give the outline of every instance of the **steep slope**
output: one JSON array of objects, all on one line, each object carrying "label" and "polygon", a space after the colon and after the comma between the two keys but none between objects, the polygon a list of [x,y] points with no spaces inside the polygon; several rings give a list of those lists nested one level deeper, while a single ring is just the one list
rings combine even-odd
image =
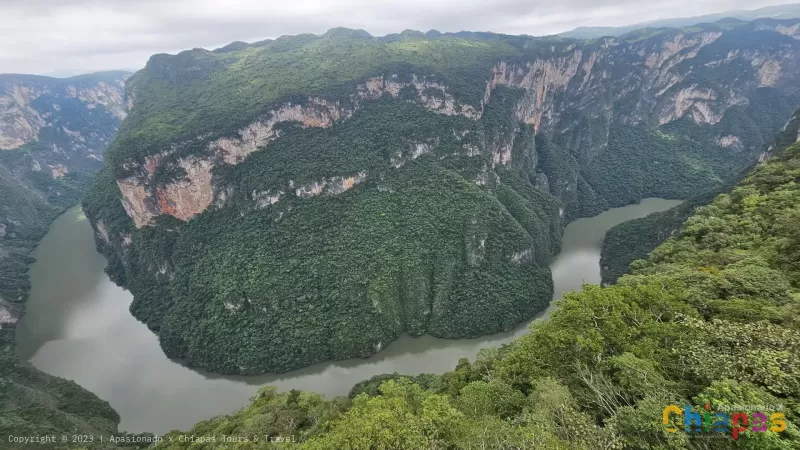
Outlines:
[{"label": "steep slope", "polygon": [[[643,218],[631,220],[618,225],[607,232],[601,252],[601,276],[603,284],[614,283],[621,276],[628,272],[629,266],[633,261],[646,258],[649,253],[670,236],[679,230],[682,225],[694,212],[697,207],[707,205],[720,194],[729,192],[739,180],[749,173],[748,169],[732,180],[715,189],[693,196],[680,205],[663,212],[655,213]],[[800,111],[796,111],[780,132],[772,144],[768,147],[762,160],[775,153],[780,153],[800,139]]]},{"label": "steep slope", "polygon": [[[227,435],[246,440],[259,436],[287,439],[305,449],[485,448],[610,449],[796,449],[800,441],[798,401],[800,397],[800,210],[800,144],[795,144],[752,171],[728,194],[719,195],[710,205],[699,208],[676,233],[613,287],[586,286],[582,292],[569,294],[547,321],[533,322],[530,332],[503,348],[482,350],[474,362],[462,359],[454,371],[439,375],[382,375],[358,384],[348,398],[325,399],[310,392],[277,393],[273,387],[263,388],[249,406],[233,414],[203,421],[187,432],[172,432],[159,449],[189,448],[176,438],[181,435],[205,436],[206,442],[192,444],[192,449],[211,449],[223,444],[230,449],[251,449],[257,444],[224,440]],[[698,415],[693,425],[685,420],[690,412]],[[680,414],[664,408],[676,404]]]},{"label": "steep slope", "polygon": [[45,374],[17,358],[14,352],[15,324],[23,313],[30,288],[28,266],[33,261],[29,254],[46,232],[51,221],[68,207],[77,203],[89,187],[93,175],[102,165],[103,153],[125,115],[124,99],[124,82],[129,74],[122,72],[109,72],[62,79],[23,75],[0,75],[0,430],[6,435],[30,435],[82,433],[96,434],[115,432],[120,418],[109,405],[75,383]]},{"label": "steep slope", "polygon": [[109,260],[108,274],[135,294],[131,312],[158,333],[166,354],[226,374],[281,371],[322,360],[370,355],[404,332],[456,338],[507,330],[545,307],[552,291],[547,263],[559,247],[562,222],[651,196],[679,198],[717,186],[752,163],[797,105],[800,56],[797,21],[707,24],[687,29],[646,30],[625,37],[586,42],[473,33],[444,35],[409,32],[376,39],[361,31],[334,29],[322,36],[304,35],[247,45],[239,43],[212,52],[197,49],[174,56],[156,55],[131,79],[127,101],[133,106],[84,205],[96,231],[98,248]]}]

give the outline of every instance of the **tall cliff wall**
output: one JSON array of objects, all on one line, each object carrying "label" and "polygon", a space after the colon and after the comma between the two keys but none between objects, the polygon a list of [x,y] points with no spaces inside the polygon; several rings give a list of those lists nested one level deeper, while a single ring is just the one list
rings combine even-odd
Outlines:
[{"label": "tall cliff wall", "polygon": [[800,100],[800,48],[793,21],[764,20],[734,25],[715,24],[679,29],[645,30],[617,38],[583,41],[469,34],[424,37],[412,34],[375,38],[350,30],[332,30],[322,36],[286,37],[238,49],[194,50],[174,56],[157,55],[132,78],[128,98],[134,105],[84,206],[94,225],[99,249],[109,258],[109,274],[134,292],[133,313],[158,333],[167,354],[222,372],[280,371],[321,360],[369,355],[403,332],[460,338],[509,329],[546,305],[552,289],[546,264],[559,248],[563,222],[651,196],[678,198],[718,185],[754,161]]}]

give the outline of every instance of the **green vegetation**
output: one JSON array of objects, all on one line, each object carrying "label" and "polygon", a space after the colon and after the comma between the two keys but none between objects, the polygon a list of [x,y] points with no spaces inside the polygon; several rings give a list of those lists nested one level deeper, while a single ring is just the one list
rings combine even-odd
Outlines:
[{"label": "green vegetation", "polygon": [[721,187],[692,197],[681,204],[668,210],[651,214],[643,218],[626,221],[610,229],[604,238],[601,256],[601,278],[603,284],[615,283],[618,279],[629,271],[629,266],[634,260],[644,259],[661,243],[680,229],[685,221],[692,215],[697,207],[707,205],[720,194],[729,192],[734,183],[727,183]]},{"label": "green vegetation", "polygon": [[[134,230],[125,264],[111,258],[108,271],[137,294],[131,311],[159,332],[162,348],[170,356],[222,373],[252,373],[287,370],[319,361],[371,355],[404,332],[414,335],[428,334],[450,338],[472,337],[511,329],[545,307],[552,296],[552,282],[546,264],[560,246],[561,223],[558,218],[558,201],[533,187],[527,167],[532,167],[533,134],[520,131],[513,143],[512,157],[519,162],[516,169],[499,169],[494,193],[474,183],[490,162],[491,154],[464,155],[464,142],[481,143],[504,140],[516,125],[511,108],[519,92],[500,88],[487,107],[488,113],[479,121],[427,112],[415,104],[386,99],[369,103],[351,119],[329,129],[285,128],[283,137],[237,166],[219,167],[217,175],[238,186],[228,201],[237,207],[219,208],[186,223],[165,219],[161,226]],[[268,208],[253,208],[253,192],[281,193],[322,179],[367,173],[366,179],[348,192],[305,199],[287,195]],[[96,202],[108,202],[120,210],[118,199],[95,188],[85,200],[87,215],[106,217],[110,207],[98,212]],[[163,283],[163,274],[150,270],[150,260],[169,268],[173,282]],[[429,152],[414,156],[417,143],[430,145]],[[391,162],[400,160],[403,166],[395,169]]]},{"label": "green vegetation", "polygon": [[[3,436],[57,434],[72,432],[94,434],[115,432],[119,417],[109,405],[73,382],[48,375],[21,361],[15,355],[14,325],[5,323],[0,328],[0,432]],[[71,174],[57,181],[41,173],[32,173],[28,180],[22,181],[6,168],[14,166],[17,158],[26,158],[21,151],[0,152],[0,203],[2,210],[0,217],[6,217],[5,235],[0,239],[0,309],[18,317],[23,310],[30,288],[28,265],[34,261],[29,254],[47,230],[47,226],[71,202],[76,203],[89,183]],[[49,198],[40,193],[51,193]]]},{"label": "green vegetation", "polygon": [[[484,94],[485,82],[497,57],[517,55],[519,51],[503,39],[497,38],[479,40],[448,36],[433,39],[408,36],[395,40],[380,40],[358,30],[333,29],[321,36],[310,35],[288,36],[243,47],[235,51],[209,51],[197,49],[174,56],[153,55],[146,68],[130,78],[129,87],[135,97],[135,107],[121,129],[120,136],[110,154],[117,158],[117,149],[124,149],[124,157],[138,159],[161,151],[176,143],[189,142],[202,135],[204,141],[231,134],[252,122],[253,118],[286,101],[302,102],[310,96],[321,96],[348,103],[355,85],[372,76],[394,73],[407,78],[412,74],[435,75],[452,90],[452,94],[467,104],[478,105]],[[193,70],[182,70],[190,64]],[[187,151],[195,151],[189,144]],[[113,164],[119,171],[121,164]]]},{"label": "green vegetation", "polygon": [[[682,225],[694,212],[697,207],[707,205],[721,193],[728,193],[738,181],[753,169],[750,167],[734,179],[725,183],[721,186],[693,196],[680,205],[665,211],[652,214],[644,218],[628,221],[618,225],[609,230],[604,240],[601,258],[601,274],[603,283],[614,283],[619,277],[628,272],[629,266],[633,261],[646,258],[648,254],[662,242],[680,229]],[[796,112],[780,131],[770,147],[769,153],[779,153],[796,142],[800,125]]]},{"label": "green vegetation", "polygon": [[[335,29],[321,36],[303,35],[252,44],[236,43],[213,52],[197,49],[173,56],[156,54],[130,82],[134,107],[109,151],[104,168],[83,204],[96,230],[108,230],[96,243],[109,262],[107,273],[134,294],[131,312],[158,334],[165,353],[195,366],[225,373],[281,372],[319,361],[371,355],[404,333],[459,338],[507,330],[545,307],[553,291],[547,265],[560,246],[561,227],[566,222],[649,197],[684,198],[716,188],[750,165],[796,105],[791,70],[773,87],[758,87],[754,51],[800,56],[800,43],[777,32],[758,32],[748,24],[720,36],[714,43],[689,32],[680,42],[685,59],[649,69],[673,41],[678,30],[643,30],[633,42],[576,42],[568,39],[503,36],[488,33],[428,34],[409,32],[377,39],[359,30]],[[239,131],[287,103],[307,107],[312,115],[317,101],[340,106],[347,115],[325,127],[287,121],[274,125],[280,136],[235,164],[228,164],[211,142],[220,137],[239,137]],[[149,226],[137,228],[124,208],[116,180],[142,184],[141,190],[126,189],[126,195],[140,197],[136,207],[158,215]],[[191,179],[175,162],[198,158],[212,166],[210,182]],[[400,82],[394,97],[359,96],[374,77]],[[194,191],[213,194],[212,205],[185,222],[170,215],[171,208],[206,206],[209,197],[195,198]],[[421,101],[410,82],[423,79],[442,86],[453,108],[431,108],[444,92],[428,86]],[[466,105],[481,113],[480,119],[454,114]],[[180,196],[169,193],[177,184],[185,187]]]},{"label": "green vegetation", "polygon": [[[548,321],[533,323],[530,333],[501,348],[482,351],[473,363],[463,359],[453,371],[440,375],[381,375],[356,385],[348,399],[322,400],[317,395],[294,391],[282,394],[266,387],[248,407],[232,415],[205,421],[186,433],[207,436],[290,436],[307,449],[498,448],[606,449],[611,448],[667,449],[794,449],[800,442],[800,339],[800,184],[800,144],[794,145],[757,168],[728,194],[719,195],[710,205],[698,208],[677,233],[657,248],[648,259],[634,263],[634,272],[610,287],[585,286],[583,292],[568,294]],[[700,412],[707,403],[713,412],[732,405],[783,405],[788,427],[783,432],[745,430],[734,444],[730,434],[703,433],[704,439],[682,431],[666,432],[661,422],[663,408],[669,404],[692,405]],[[194,448],[288,448],[297,444],[273,443],[182,444],[176,441],[158,446],[165,449]]]},{"label": "green vegetation", "polygon": [[[43,373],[27,362],[19,360],[15,353],[15,323],[23,313],[30,289],[28,267],[34,261],[30,254],[47,231],[50,223],[68,208],[78,203],[90,185],[93,174],[101,165],[92,155],[101,155],[119,124],[119,118],[101,105],[88,106],[83,101],[69,96],[67,86],[79,89],[104,83],[108,86],[125,78],[123,73],[103,73],[58,80],[45,77],[17,75],[0,75],[0,96],[6,94],[6,88],[33,86],[41,95],[31,101],[31,107],[48,119],[48,125],[41,129],[37,141],[30,142],[14,150],[0,150],[0,323],[0,430],[4,445],[14,448],[7,436],[26,436],[86,434],[98,435],[116,433],[119,416],[106,402],[72,382]],[[49,165],[61,164],[69,172],[55,179]]]}]

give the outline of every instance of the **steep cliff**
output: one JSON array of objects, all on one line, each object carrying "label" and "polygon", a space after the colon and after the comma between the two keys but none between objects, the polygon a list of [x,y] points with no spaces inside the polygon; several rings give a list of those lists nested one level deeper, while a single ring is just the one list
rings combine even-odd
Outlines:
[{"label": "steep cliff", "polygon": [[559,247],[563,222],[651,196],[682,198],[718,185],[753,162],[800,100],[800,48],[795,21],[760,20],[752,23],[721,23],[678,29],[643,30],[619,37],[588,41],[465,33],[445,35],[408,32],[376,39],[361,31],[335,29],[321,36],[305,35],[209,51],[197,49],[174,56],[157,55],[131,79],[126,103],[133,106],[84,205],[113,279],[134,292],[133,314],[157,332],[166,354],[215,371],[247,373],[285,370],[321,360],[365,355],[378,351],[402,332],[462,338],[509,329],[545,306],[552,290],[547,263]]},{"label": "steep cliff", "polygon": [[23,313],[29,290],[28,265],[33,261],[29,254],[47,231],[49,223],[68,207],[77,203],[89,187],[93,174],[102,166],[103,154],[125,115],[124,83],[128,73],[112,72],[61,79],[24,75],[0,75],[0,400],[0,430],[6,435],[29,435],[83,433],[94,434],[115,432],[119,417],[108,404],[72,382],[47,375],[15,356],[15,324]]}]

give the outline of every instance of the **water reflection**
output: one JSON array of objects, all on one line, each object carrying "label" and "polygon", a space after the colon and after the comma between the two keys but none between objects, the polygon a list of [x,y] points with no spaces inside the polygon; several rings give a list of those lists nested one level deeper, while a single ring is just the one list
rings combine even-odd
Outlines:
[{"label": "water reflection", "polygon": [[[527,323],[512,331],[476,339],[446,340],[427,336],[418,338],[402,337],[371,358],[321,363],[283,374],[254,376],[222,376],[188,368],[164,356],[154,335],[128,313],[132,295],[110,282],[103,272],[106,260],[95,252],[91,229],[79,208],[73,208],[56,220],[33,255],[38,261],[31,266],[32,290],[25,317],[18,324],[17,353],[45,372],[73,380],[111,403],[122,418],[120,429],[125,431],[162,433],[174,429],[187,429],[198,421],[241,408],[261,385],[272,384],[283,390],[294,389],[312,390],[329,396],[346,395],[356,382],[381,373],[439,373],[452,369],[460,357],[473,358],[481,348],[501,345],[526,332]],[[563,250],[551,265],[557,299],[565,292],[580,288],[583,282],[598,283],[600,247],[605,232],[615,224],[674,206],[678,201],[648,199],[639,204],[608,211],[596,217],[575,221],[565,229]],[[550,309],[539,316],[546,319]]]}]

